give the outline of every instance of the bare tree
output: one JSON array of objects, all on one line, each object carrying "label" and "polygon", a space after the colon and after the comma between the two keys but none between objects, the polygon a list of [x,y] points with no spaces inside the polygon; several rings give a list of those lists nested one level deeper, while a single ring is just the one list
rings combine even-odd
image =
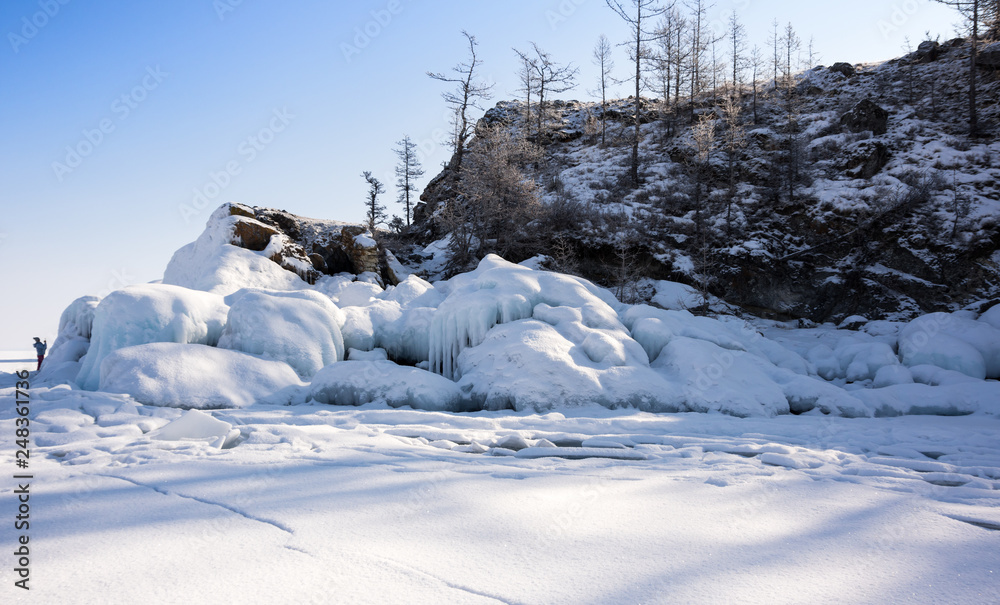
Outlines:
[{"label": "bare tree", "polygon": [[537,65],[535,59],[520,52],[514,49],[521,60],[521,67],[519,68],[518,75],[521,85],[518,91],[525,95],[525,112],[523,118],[523,122],[526,136],[529,127],[532,122],[531,99],[537,85],[536,78]]},{"label": "bare tree", "polygon": [[630,57],[634,63],[635,68],[634,81],[635,85],[634,108],[634,127],[629,178],[635,187],[639,182],[638,172],[639,160],[639,142],[641,134],[641,100],[640,96],[643,82],[643,64],[648,55],[645,46],[649,42],[657,39],[658,35],[649,31],[649,27],[652,21],[663,15],[664,9],[659,7],[657,0],[631,0],[631,5],[628,10],[620,0],[606,0],[607,5],[626,22],[631,31],[629,43]]},{"label": "bare tree", "polygon": [[409,227],[412,214],[412,208],[415,203],[411,198],[411,194],[415,195],[417,191],[416,180],[423,176],[424,172],[416,154],[417,145],[413,142],[407,134],[403,139],[397,142],[398,147],[394,150],[399,160],[395,170],[397,181],[396,185],[399,192],[398,202],[403,204],[405,212],[405,226]]},{"label": "bare tree", "polygon": [[530,57],[527,53],[514,49],[522,61],[524,69],[533,68],[538,101],[538,109],[536,117],[536,134],[540,137],[544,132],[544,122],[547,116],[546,95],[558,94],[570,90],[576,86],[575,79],[579,70],[571,64],[561,65],[555,62],[548,53],[539,48],[537,43],[531,42],[535,57]]},{"label": "bare tree", "polygon": [[695,224],[696,233],[700,239],[703,234],[703,213],[704,200],[707,196],[702,194],[702,188],[709,176],[711,155],[716,145],[716,120],[714,115],[709,113],[700,114],[691,130],[691,145],[694,151],[692,162],[694,181]]},{"label": "bare tree", "polygon": [[752,73],[751,77],[752,91],[752,104],[753,122],[756,126],[758,122],[758,107],[759,85],[760,75],[765,65],[763,55],[761,49],[755,45],[750,56],[750,65]]},{"label": "bare tree", "polygon": [[454,144],[456,158],[455,162],[456,172],[460,172],[466,145],[472,134],[473,127],[470,123],[469,114],[470,108],[482,109],[478,102],[492,98],[492,84],[488,84],[478,79],[477,68],[482,65],[476,54],[477,42],[475,37],[463,30],[462,35],[466,38],[469,49],[469,59],[457,65],[451,69],[457,75],[449,76],[441,73],[427,72],[427,75],[433,79],[457,85],[454,90],[441,93],[444,100],[454,108],[456,117],[456,128]]},{"label": "bare tree", "polygon": [[517,252],[529,236],[524,227],[539,214],[540,206],[536,182],[525,174],[525,169],[542,158],[541,148],[521,137],[514,137],[508,128],[495,126],[480,128],[468,154],[469,169],[463,173],[463,185],[464,199],[455,202],[462,207],[455,209],[455,215],[466,223],[467,231],[462,231],[457,239],[453,237],[453,245],[457,243],[459,256],[464,253],[473,257],[479,257],[491,251],[506,257]]},{"label": "bare tree", "polygon": [[614,68],[614,63],[611,57],[611,46],[607,37],[601,33],[593,52],[593,62],[599,69],[598,91],[600,92],[602,109],[601,114],[601,146],[606,146],[606,125],[607,103],[607,94],[609,85],[615,82],[611,74]]},{"label": "bare tree", "polygon": [[742,88],[743,80],[747,66],[747,60],[744,56],[746,49],[746,32],[745,28],[739,20],[737,11],[734,9],[730,15],[728,41],[732,71],[732,82],[737,89]]},{"label": "bare tree", "polygon": [[366,198],[366,206],[367,210],[366,215],[367,226],[374,236],[377,226],[384,223],[387,217],[385,206],[378,203],[378,196],[385,192],[385,188],[382,182],[378,179],[374,177],[371,171],[363,171],[362,175],[369,186]]},{"label": "bare tree", "polygon": [[737,174],[743,151],[747,143],[745,129],[742,122],[742,106],[738,89],[734,84],[730,90],[730,94],[726,95],[722,108],[722,112],[725,129],[723,140],[723,147],[727,157],[729,189],[728,187],[726,218],[727,233],[731,233],[732,219],[732,206],[737,197]]},{"label": "bare tree", "polygon": [[957,10],[966,18],[970,32],[971,46],[968,81],[969,93],[969,132],[972,137],[978,134],[977,96],[977,61],[979,30],[982,18],[992,16],[994,21],[992,25],[995,29],[998,8],[995,2],[988,2],[988,0],[935,0],[936,2],[950,6]]},{"label": "bare tree", "polygon": [[779,23],[776,18],[772,23],[773,32],[772,33],[771,39],[773,46],[773,84],[776,90],[778,86],[781,59],[780,48],[782,39],[779,30]]}]

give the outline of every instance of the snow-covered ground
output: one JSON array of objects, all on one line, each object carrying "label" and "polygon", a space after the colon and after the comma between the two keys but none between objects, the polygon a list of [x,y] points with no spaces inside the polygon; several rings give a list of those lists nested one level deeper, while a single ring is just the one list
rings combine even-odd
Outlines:
[{"label": "snow-covered ground", "polygon": [[[925,315],[907,323],[847,317],[841,326],[781,323],[718,311],[710,318],[685,311],[702,297],[677,283],[655,282],[654,306],[623,304],[589,281],[488,255],[476,270],[431,284],[415,276],[383,288],[375,274],[325,276],[312,286],[259,253],[227,244],[232,219],[223,205],[200,240],[177,254],[161,282],[78,299],[65,310],[44,367],[21,384],[11,370],[34,367],[30,355],[0,368],[0,460],[9,475],[0,492],[3,585],[0,603],[950,603],[996,603],[1000,540],[1000,308]],[[29,558],[30,593],[15,587],[19,556]],[[9,530],[29,491],[30,526]],[[16,555],[22,535],[30,537],[29,554]]]},{"label": "snow-covered ground", "polygon": [[[717,414],[651,414],[594,407],[549,414],[494,412],[459,414],[392,409],[374,403],[354,409],[324,405],[256,406],[209,413],[240,432],[235,444],[221,450],[206,438],[182,440],[160,427],[189,413],[188,435],[212,424],[205,413],[138,405],[122,395],[42,388],[33,391],[31,593],[13,589],[10,555],[4,565],[3,603],[22,603],[707,603],[996,603],[1000,555],[1000,419],[982,416],[851,419],[814,415],[743,419]],[[11,397],[7,389],[0,399],[2,433],[13,432]],[[15,496],[5,488],[0,509],[14,514]],[[2,552],[13,553],[14,532],[4,531]],[[5,439],[2,464],[11,469],[13,454]]]}]

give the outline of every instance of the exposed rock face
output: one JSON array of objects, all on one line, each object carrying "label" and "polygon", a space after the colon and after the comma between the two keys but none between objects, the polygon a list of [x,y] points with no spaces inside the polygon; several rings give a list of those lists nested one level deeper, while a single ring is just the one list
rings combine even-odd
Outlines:
[{"label": "exposed rock face", "polygon": [[850,77],[855,74],[855,70],[854,66],[848,63],[844,62],[836,62],[828,69],[832,72],[840,73],[846,77]]},{"label": "exposed rock face", "polygon": [[851,154],[845,165],[846,172],[854,178],[870,179],[882,170],[891,158],[890,152],[887,146],[879,141],[867,140],[859,143],[851,150]]},{"label": "exposed rock face", "polygon": [[864,99],[851,110],[842,116],[840,121],[842,125],[852,132],[856,133],[870,131],[876,136],[887,133],[889,112],[868,99]]},{"label": "exposed rock face", "polygon": [[977,63],[980,67],[996,69],[996,68],[1000,68],[1000,42],[996,42],[988,46],[980,51],[977,57]]},{"label": "exposed rock face", "polygon": [[230,214],[238,218],[235,224],[232,244],[258,252],[265,252],[270,260],[295,273],[310,284],[321,276],[345,272],[358,274],[369,271],[385,275],[380,259],[380,248],[365,226],[335,221],[304,218],[281,210],[246,206],[241,204],[229,204]]}]

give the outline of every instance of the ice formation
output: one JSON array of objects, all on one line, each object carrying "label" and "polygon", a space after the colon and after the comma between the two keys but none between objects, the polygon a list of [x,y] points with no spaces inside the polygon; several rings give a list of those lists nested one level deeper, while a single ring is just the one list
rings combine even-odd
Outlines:
[{"label": "ice formation", "polygon": [[167,343],[156,343],[123,348],[107,356],[101,365],[99,389],[105,392],[126,394],[145,404],[163,406],[202,409],[227,408],[241,408],[263,400],[283,403],[289,401],[288,390],[304,386],[293,369],[284,362],[261,359],[244,353],[203,345]]},{"label": "ice formation", "polygon": [[453,382],[433,373],[416,368],[401,366],[389,361],[348,361],[323,368],[313,379],[309,391],[310,398],[321,403],[355,406],[371,403],[382,403],[395,408],[407,406],[417,409],[436,411],[460,411],[462,398],[459,389]]},{"label": "ice formation", "polygon": [[128,287],[112,292],[97,305],[94,315],[90,345],[76,380],[83,389],[97,390],[101,375],[101,364],[108,355],[121,348],[157,342],[180,343],[195,343],[213,346],[217,344],[225,324],[229,308],[220,295],[160,283]]},{"label": "ice formation", "polygon": [[309,378],[325,366],[344,359],[345,348],[340,326],[344,324],[345,316],[327,297],[313,291],[290,291],[242,290],[226,298],[230,306],[225,326],[218,343],[219,348],[231,349],[286,362],[303,378]]}]

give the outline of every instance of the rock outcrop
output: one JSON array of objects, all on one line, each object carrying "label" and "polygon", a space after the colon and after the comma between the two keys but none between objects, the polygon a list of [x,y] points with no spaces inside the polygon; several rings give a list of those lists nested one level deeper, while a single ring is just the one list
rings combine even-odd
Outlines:
[{"label": "rock outcrop", "polygon": [[887,133],[889,112],[868,99],[864,99],[848,112],[841,117],[840,123],[851,132],[857,133],[870,131],[877,136]]},{"label": "rock outcrop", "polygon": [[379,258],[384,258],[380,246],[367,228],[362,225],[301,217],[282,210],[254,207],[234,203],[229,205],[230,214],[236,218],[231,244],[253,251],[263,252],[274,262],[312,284],[321,276],[347,272],[357,274],[373,272],[382,276],[389,274]]}]

